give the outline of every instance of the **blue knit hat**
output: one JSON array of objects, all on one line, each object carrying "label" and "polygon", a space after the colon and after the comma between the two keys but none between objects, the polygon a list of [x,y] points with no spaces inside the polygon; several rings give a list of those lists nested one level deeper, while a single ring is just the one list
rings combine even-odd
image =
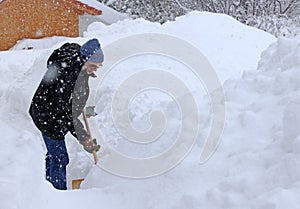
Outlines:
[{"label": "blue knit hat", "polygon": [[80,51],[81,55],[85,61],[88,61],[100,63],[103,62],[104,58],[103,52],[101,48],[101,46],[98,40],[96,39],[92,39],[86,42],[86,43],[82,45]]}]

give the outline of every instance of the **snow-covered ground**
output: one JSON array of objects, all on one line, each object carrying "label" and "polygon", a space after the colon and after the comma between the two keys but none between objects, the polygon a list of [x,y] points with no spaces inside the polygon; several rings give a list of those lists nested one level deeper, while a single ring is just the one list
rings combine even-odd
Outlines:
[{"label": "snow-covered ground", "polygon": [[[194,12],[162,25],[151,23],[141,19],[121,21],[108,27],[99,22],[91,25],[83,38],[72,39],[61,37],[46,38],[41,40],[26,40],[21,42],[10,51],[0,53],[1,72],[0,83],[0,126],[1,134],[0,159],[0,208],[14,209],[25,208],[35,209],[72,208],[146,209],[187,208],[192,209],[241,208],[268,209],[298,209],[300,204],[298,196],[300,189],[300,170],[299,166],[300,154],[300,113],[299,109],[300,103],[300,37],[290,39],[276,39],[267,33],[243,25],[228,16],[205,13]],[[197,141],[191,152],[181,164],[163,175],[144,179],[136,179],[124,178],[113,175],[92,164],[92,160],[81,148],[71,136],[67,134],[67,144],[71,160],[68,169],[68,186],[71,179],[85,177],[81,190],[56,191],[44,179],[44,157],[45,149],[39,132],[34,126],[27,113],[31,99],[46,69],[44,64],[52,51],[66,41],[82,43],[92,37],[98,37],[104,47],[123,37],[147,32],[163,33],[178,37],[194,45],[208,58],[222,82],[226,98],[226,123],[221,142],[215,154],[204,164],[199,164],[199,156],[205,136],[209,128],[209,114],[202,114],[199,134]],[[142,117],[142,113],[152,108],[157,99],[138,97],[131,107],[132,114]],[[103,123],[104,131],[108,136],[115,133],[107,116],[109,101],[104,93],[98,118]],[[138,152],[135,147],[128,146],[120,140],[108,140],[115,148],[124,152],[147,156],[148,152],[146,148]],[[115,83],[120,80],[120,74],[114,72],[115,79],[106,80],[107,87],[105,92],[110,95]],[[208,96],[195,93],[199,107],[206,107],[204,102]],[[164,101],[161,108],[172,114],[173,107]],[[201,85],[188,76],[187,81],[191,87]],[[25,46],[33,46],[34,50],[19,50]],[[125,65],[125,71],[131,72],[131,66]],[[177,124],[175,115],[170,121]],[[150,63],[142,60],[137,65]],[[156,152],[161,149],[153,147]],[[147,124],[142,120],[139,124]],[[200,113],[207,111],[199,109]]]}]

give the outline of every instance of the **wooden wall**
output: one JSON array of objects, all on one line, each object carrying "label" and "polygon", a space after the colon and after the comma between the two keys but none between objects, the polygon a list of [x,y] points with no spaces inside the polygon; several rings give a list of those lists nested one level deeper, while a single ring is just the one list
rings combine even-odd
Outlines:
[{"label": "wooden wall", "polygon": [[16,44],[17,40],[21,40],[27,38],[40,38],[50,36],[63,36],[74,37],[79,36],[78,16],[80,12],[75,7],[71,7],[70,4],[65,4],[64,1],[54,0],[5,0],[0,5],[0,50],[7,50]]}]

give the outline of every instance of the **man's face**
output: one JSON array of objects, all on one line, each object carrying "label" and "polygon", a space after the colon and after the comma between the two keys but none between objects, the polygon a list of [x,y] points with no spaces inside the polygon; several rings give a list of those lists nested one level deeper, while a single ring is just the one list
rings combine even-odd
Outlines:
[{"label": "man's face", "polygon": [[91,74],[96,72],[102,65],[102,63],[90,62],[89,61],[85,63],[86,70],[88,74]]}]

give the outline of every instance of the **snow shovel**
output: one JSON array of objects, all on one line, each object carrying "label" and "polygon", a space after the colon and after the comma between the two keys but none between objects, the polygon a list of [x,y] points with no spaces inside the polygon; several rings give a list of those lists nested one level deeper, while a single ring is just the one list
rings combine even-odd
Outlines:
[{"label": "snow shovel", "polygon": [[[81,182],[85,180],[82,178],[80,179],[78,179],[72,180],[72,189],[79,189],[80,187]],[[88,135],[92,137],[88,122],[85,110],[83,110],[83,117],[85,124],[87,132]],[[98,157],[96,153],[96,151],[94,151],[92,153],[93,155],[95,166],[98,162]]]}]

